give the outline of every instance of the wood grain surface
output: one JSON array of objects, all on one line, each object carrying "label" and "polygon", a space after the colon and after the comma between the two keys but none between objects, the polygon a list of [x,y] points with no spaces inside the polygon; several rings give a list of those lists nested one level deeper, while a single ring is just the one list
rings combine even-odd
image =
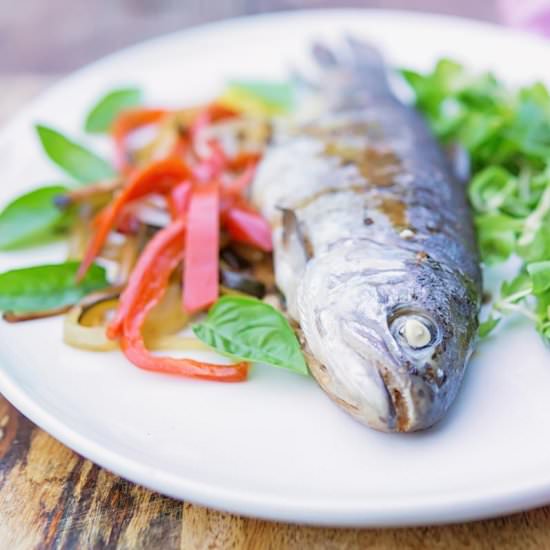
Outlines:
[{"label": "wood grain surface", "polygon": [[80,457],[34,425],[0,397],[0,549],[5,550],[32,549],[121,548],[136,549],[293,549],[416,549],[541,549],[550,547],[550,507],[495,520],[448,526],[404,529],[332,529],[298,526],[244,518],[176,501],[139,487],[116,476]]},{"label": "wood grain surface", "polygon": [[[461,548],[468,549],[531,549],[550,548],[550,507],[495,520],[448,526],[407,529],[327,529],[275,523],[239,517],[167,498],[126,481],[80,457],[34,425],[0,396],[0,550],[101,548],[177,549],[353,549],[358,548],[391,549]],[[54,74],[86,61],[90,50],[94,56],[104,50],[93,41],[82,46],[79,54],[62,62],[53,58],[57,38],[51,31],[34,41],[29,37],[39,17],[35,10],[86,5],[89,10],[112,5],[121,22],[130,7],[140,14],[152,4],[145,1],[109,2],[102,0],[86,3],[73,0],[23,0],[28,9],[28,20],[9,2],[0,2],[0,124],[31,96],[52,82]],[[253,9],[266,11],[270,6],[283,7],[284,2],[232,0],[210,3],[217,5],[215,18]],[[20,17],[19,26],[13,20],[8,30],[27,28],[16,40],[26,53],[18,66],[5,56],[6,20]],[[494,12],[488,3],[463,1],[457,12],[489,18]],[[148,26],[152,31],[124,34],[121,40],[125,43],[150,32],[166,30],[166,24],[157,22]],[[412,7],[442,8],[451,12],[455,2],[425,2],[413,0]],[[405,6],[409,2],[354,2],[363,5]],[[178,0],[157,2],[170,12],[177,11]],[[36,53],[50,38],[55,47],[38,58]],[[77,16],[71,23],[81,26]],[[310,5],[328,2],[301,2]],[[203,14],[212,18],[212,9]],[[475,5],[485,5],[476,12]]]}]

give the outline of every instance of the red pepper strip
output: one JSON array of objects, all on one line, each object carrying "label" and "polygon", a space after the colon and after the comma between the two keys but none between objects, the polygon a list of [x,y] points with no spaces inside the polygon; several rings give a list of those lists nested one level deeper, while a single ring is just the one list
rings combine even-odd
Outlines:
[{"label": "red pepper strip", "polygon": [[77,281],[81,280],[99,253],[110,232],[115,225],[125,205],[131,201],[154,192],[161,193],[167,192],[176,184],[189,178],[189,170],[182,160],[172,157],[151,164],[142,170],[135,172],[122,191],[108,207],[101,214],[101,218],[77,274]]},{"label": "red pepper strip", "polygon": [[123,321],[128,318],[130,312],[144,295],[148,300],[148,295],[161,283],[160,279],[166,271],[169,275],[183,258],[183,249],[182,242],[185,233],[186,225],[184,218],[179,218],[178,220],[158,232],[147,245],[140,257],[121,296],[119,306],[114,318],[107,327],[107,336],[112,339],[120,337],[122,333]]},{"label": "red pepper strip", "polygon": [[128,235],[131,234],[136,234],[138,231],[140,226],[140,222],[134,213],[130,210],[123,210],[118,221],[116,225],[116,230],[120,233]]},{"label": "red pepper strip", "polygon": [[214,181],[207,184],[197,185],[191,197],[188,215],[188,230],[186,235],[185,256],[183,279],[183,304],[186,311],[192,313],[203,309],[214,303],[218,299],[219,285],[218,276],[219,268],[220,198],[218,182]]},{"label": "red pepper strip", "polygon": [[224,192],[230,194],[241,195],[251,183],[255,175],[257,166],[255,162],[247,166],[243,172],[236,178],[231,182],[224,187]]},{"label": "red pepper strip", "polygon": [[[124,208],[121,212],[118,220],[114,227],[119,232],[123,234],[135,234],[139,228],[139,221],[131,210]],[[96,231],[98,229],[109,214],[109,211],[112,205],[110,204],[100,210],[91,221],[92,228]]]},{"label": "red pepper strip", "polygon": [[212,102],[207,108],[211,118],[211,122],[217,122],[226,119],[235,117],[240,116],[240,113],[234,109],[215,102]]},{"label": "red pepper strip", "polygon": [[227,366],[205,363],[189,359],[180,359],[154,356],[146,349],[141,331],[143,325],[149,312],[163,297],[171,274],[183,257],[182,241],[185,231],[185,220],[180,218],[172,224],[155,235],[142,254],[126,288],[121,297],[120,305],[115,318],[108,328],[108,336],[112,338],[119,337],[122,351],[133,364],[146,370],[203,379],[230,382],[246,380],[249,364],[241,363]]},{"label": "red pepper strip", "polygon": [[219,177],[225,166],[227,161],[227,158],[221,144],[215,139],[209,141],[210,155],[193,168],[194,177],[199,181],[204,182],[211,181]]},{"label": "red pepper strip", "polygon": [[246,380],[248,372],[248,364],[244,362],[226,366],[202,362],[190,359],[179,359],[167,357],[160,357],[152,355],[145,347],[141,331],[147,313],[160,301],[161,297],[155,296],[143,307],[147,308],[134,315],[124,323],[124,333],[120,340],[121,349],[130,362],[142,369],[161,373],[178,375],[192,378],[224,382],[238,382]]},{"label": "red pepper strip", "polygon": [[241,152],[232,158],[228,159],[227,163],[227,167],[231,170],[235,171],[239,171],[244,169],[251,165],[255,165],[261,160],[261,156],[259,153],[245,152]]},{"label": "red pepper strip", "polygon": [[133,131],[141,127],[159,122],[168,112],[162,109],[138,108],[124,111],[117,116],[112,125],[111,132],[115,148],[115,162],[120,171],[127,171],[129,168],[126,141],[129,134]]},{"label": "red pepper strip", "polygon": [[191,145],[190,139],[188,135],[180,135],[174,144],[168,156],[176,156],[181,158],[185,158],[189,151],[190,151]]},{"label": "red pepper strip", "polygon": [[112,205],[108,204],[99,210],[99,212],[92,218],[91,223],[93,229],[95,230],[99,227],[100,227],[103,222],[109,214],[109,211]]},{"label": "red pepper strip", "polygon": [[271,233],[271,228],[267,221],[258,213],[246,209],[238,206],[234,206],[229,208],[224,217],[225,227],[229,233],[230,237],[236,241],[252,245],[264,251],[269,252],[273,249]]},{"label": "red pepper strip", "polygon": [[212,123],[218,122],[228,118],[234,118],[240,114],[236,111],[216,103],[212,103],[204,108],[197,116],[191,125],[190,132],[192,140],[194,143],[202,130]]},{"label": "red pepper strip", "polygon": [[168,203],[170,212],[173,219],[175,219],[187,212],[188,207],[191,195],[191,182],[183,182],[172,189],[172,190],[168,196]]}]

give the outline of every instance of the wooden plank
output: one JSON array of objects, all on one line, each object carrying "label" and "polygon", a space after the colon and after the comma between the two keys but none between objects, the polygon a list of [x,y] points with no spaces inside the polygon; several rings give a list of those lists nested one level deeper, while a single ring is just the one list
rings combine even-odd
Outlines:
[{"label": "wooden plank", "polygon": [[336,549],[374,548],[385,549],[418,549],[433,548],[527,550],[550,547],[550,507],[495,520],[449,526],[402,529],[331,529],[293,525],[243,518],[167,498],[125,481],[81,458],[31,423],[0,396],[0,545],[1,550],[40,548],[71,549],[75,548],[212,549]]}]

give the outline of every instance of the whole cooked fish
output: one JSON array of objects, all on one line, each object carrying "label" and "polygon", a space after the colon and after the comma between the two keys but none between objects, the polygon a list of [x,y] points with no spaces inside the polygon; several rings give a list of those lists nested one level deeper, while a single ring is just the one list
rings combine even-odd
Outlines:
[{"label": "whole cooked fish", "polygon": [[382,431],[412,431],[427,428],[442,418],[457,394],[476,337],[481,290],[481,279],[477,250],[463,183],[456,181],[447,159],[419,114],[392,95],[382,58],[371,46],[350,39],[341,56],[318,44],[313,52],[321,68],[315,103],[319,108],[315,117],[275,133],[253,187],[253,199],[273,226],[276,281],[286,300],[289,315],[299,323],[307,349],[314,358],[309,367],[320,386],[339,405],[363,423]]}]

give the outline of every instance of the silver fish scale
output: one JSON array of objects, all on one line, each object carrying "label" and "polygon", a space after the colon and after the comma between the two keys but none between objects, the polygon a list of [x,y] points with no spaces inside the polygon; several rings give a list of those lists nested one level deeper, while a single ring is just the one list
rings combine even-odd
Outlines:
[{"label": "silver fish scale", "polygon": [[[481,277],[471,218],[463,185],[452,176],[447,160],[422,118],[412,109],[396,100],[386,83],[380,59],[369,49],[368,62],[361,57],[364,48],[355,45],[353,60],[336,64],[336,55],[323,53],[320,92],[325,111],[311,121],[278,132],[260,167],[253,189],[253,199],[273,225],[275,270],[278,286],[286,297],[289,313],[300,323],[307,343],[319,365],[311,370],[322,388],[340,405],[359,420],[375,428],[388,431],[410,431],[428,427],[442,417],[458,391],[475,338],[481,286]],[[431,335],[430,345],[413,347],[402,335],[422,334],[424,325]]]}]

